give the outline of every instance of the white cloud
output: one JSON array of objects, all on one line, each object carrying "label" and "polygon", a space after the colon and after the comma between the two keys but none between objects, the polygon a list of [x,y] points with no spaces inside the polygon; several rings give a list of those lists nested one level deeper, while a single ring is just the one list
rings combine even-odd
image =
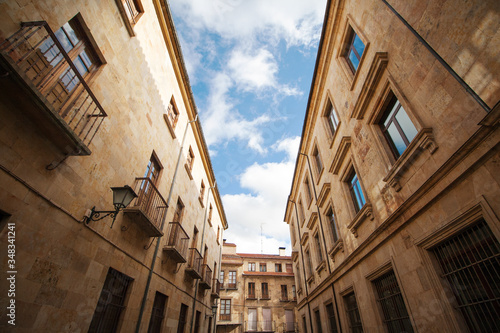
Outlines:
[{"label": "white cloud", "polygon": [[272,149],[276,152],[282,151],[286,153],[286,157],[282,162],[276,163],[252,164],[240,176],[240,184],[242,188],[249,190],[251,194],[224,195],[222,198],[230,227],[224,236],[230,242],[237,243],[239,252],[260,253],[261,241],[261,225],[262,223],[264,253],[276,253],[279,246],[286,246],[290,250],[288,225],[283,222],[284,212],[289,192],[295,164],[295,159],[300,141],[300,137],[282,139],[273,145]]},{"label": "white cloud", "polygon": [[251,53],[238,49],[232,51],[228,64],[228,68],[233,79],[240,88],[246,91],[259,90],[268,87],[273,87],[277,85],[276,79],[276,75],[278,71],[278,66],[274,57],[267,49],[261,49]]}]

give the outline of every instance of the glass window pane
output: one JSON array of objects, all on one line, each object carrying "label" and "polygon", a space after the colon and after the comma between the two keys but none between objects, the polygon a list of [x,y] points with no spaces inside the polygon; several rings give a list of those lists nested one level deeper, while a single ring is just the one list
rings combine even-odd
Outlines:
[{"label": "glass window pane", "polygon": [[403,153],[406,148],[406,145],[401,136],[399,132],[394,124],[391,124],[387,130],[387,135],[388,135],[391,142],[393,143],[394,147],[397,151],[398,158],[402,153]]},{"label": "glass window pane", "polygon": [[349,53],[348,57],[355,71],[357,69],[359,65],[359,61],[354,52],[351,50]]},{"label": "glass window pane", "polygon": [[394,103],[391,110],[387,116],[386,117],[383,123],[384,123],[384,127],[385,127],[389,126],[387,125],[393,120],[391,119],[394,113],[398,106],[399,105],[400,105],[398,101],[395,102],[397,103]]},{"label": "glass window pane", "polygon": [[402,106],[401,107],[395,117],[397,121],[402,129],[408,140],[408,142],[410,142],[414,139],[418,132],[411,120]]},{"label": "glass window pane", "polygon": [[[63,28],[66,32],[69,38],[73,45],[76,45],[80,40],[75,31],[70,25],[69,21],[68,23],[63,24]],[[73,19],[72,21],[74,21]]]},{"label": "glass window pane", "polygon": [[84,51],[83,50],[81,54],[80,52],[80,57],[81,57],[85,64],[88,68],[92,66],[92,62],[90,58],[86,52]]},{"label": "glass window pane", "polygon": [[63,48],[66,52],[69,52],[72,48],[73,50],[73,46],[68,38],[64,32],[60,29],[55,32],[56,37],[61,44]]},{"label": "glass window pane", "polygon": [[74,65],[75,65],[79,73],[83,76],[85,76],[86,73],[88,73],[88,69],[87,68],[80,57],[78,56],[74,61]]},{"label": "glass window pane", "polygon": [[364,52],[365,46],[361,40],[358,35],[355,35],[353,43],[353,45],[359,55],[360,58]]}]

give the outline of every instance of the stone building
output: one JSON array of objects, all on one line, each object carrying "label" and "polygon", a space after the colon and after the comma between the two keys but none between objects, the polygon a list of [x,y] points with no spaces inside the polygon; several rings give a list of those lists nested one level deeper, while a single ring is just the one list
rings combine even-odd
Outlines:
[{"label": "stone building", "polygon": [[[2,254],[0,332],[35,332],[213,332],[215,327],[214,312],[217,296],[223,230],[228,226],[167,1],[122,0],[90,1],[79,0],[15,1],[0,2],[0,250]],[[121,201],[123,192],[131,203]]]},{"label": "stone building", "polygon": [[217,333],[235,332],[296,332],[296,294],[291,256],[285,256],[285,248],[279,248],[279,255],[236,253],[236,244],[224,242],[219,280],[221,287],[217,323]]},{"label": "stone building", "polygon": [[495,332],[500,330],[499,280],[500,194],[499,120],[500,116],[500,3],[496,1],[429,1],[337,0],[328,2],[292,185],[284,221],[289,225],[293,247],[292,255],[296,279],[298,321],[301,332]]}]

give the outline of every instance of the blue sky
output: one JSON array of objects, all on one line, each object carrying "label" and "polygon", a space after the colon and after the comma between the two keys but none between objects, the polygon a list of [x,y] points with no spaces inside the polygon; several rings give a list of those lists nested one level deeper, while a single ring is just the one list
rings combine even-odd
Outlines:
[{"label": "blue sky", "polygon": [[284,213],[292,179],[321,30],[326,0],[169,0],[195,99],[197,105],[229,225],[224,237],[229,242],[236,243],[238,252],[257,253],[278,253],[278,247],[284,246],[291,252],[289,228],[283,221]]}]

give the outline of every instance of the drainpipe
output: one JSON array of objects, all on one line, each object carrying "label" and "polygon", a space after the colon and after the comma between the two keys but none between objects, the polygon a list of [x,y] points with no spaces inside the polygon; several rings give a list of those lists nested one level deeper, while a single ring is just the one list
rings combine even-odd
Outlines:
[{"label": "drainpipe", "polygon": [[[207,218],[207,214],[209,197],[211,190],[215,188],[216,186],[216,182],[215,180],[214,185],[215,186],[210,187],[208,191],[207,198],[205,206],[204,222],[203,225],[201,241],[200,249],[200,253],[202,253],[204,242],[205,229]],[[192,315],[190,330],[191,333],[193,332],[193,325],[195,318],[194,314],[195,316],[196,298],[197,294],[200,280],[197,280],[195,288],[195,297],[193,298]],[[206,257],[208,253],[204,252],[204,257]]]},{"label": "drainpipe", "polygon": [[[329,274],[331,274],[331,269],[328,257],[326,242],[324,234],[323,223],[322,224],[320,209],[318,205],[317,199],[317,195],[314,182],[310,164],[308,155],[299,152],[300,155],[302,155],[306,156],[308,164],[313,188],[315,197],[315,204],[317,208],[318,212],[318,216],[321,230],[323,242],[325,249],[325,259],[327,262],[328,266]],[[338,306],[333,282],[331,284],[334,301],[337,314],[338,322],[340,331],[342,331],[339,316]]]},{"label": "drainpipe", "polygon": [[[301,238],[300,223],[296,203],[290,199],[290,195],[288,200],[294,204],[296,215],[297,222],[297,226],[299,238],[299,243],[301,254],[303,273],[304,282],[306,294],[306,295],[307,300],[309,296],[308,287],[307,283],[305,267],[303,250],[301,242]],[[309,300],[307,302],[307,303],[310,321],[311,332],[313,333],[314,331],[312,323],[312,318]]]},{"label": "drainpipe", "polygon": [[[143,297],[141,304],[140,310],[135,332],[138,333],[140,332],[140,327],[146,303],[147,297],[155,265],[156,259],[159,249],[162,236],[157,237],[157,242],[152,260],[151,266],[148,277]],[[160,229],[163,232],[166,217],[170,204],[179,166],[185,140],[188,128],[190,124],[197,121],[199,115],[196,115],[195,119],[187,122],[183,137],[178,157],[176,167],[172,181],[167,202],[167,206],[166,211],[163,217]]]}]

